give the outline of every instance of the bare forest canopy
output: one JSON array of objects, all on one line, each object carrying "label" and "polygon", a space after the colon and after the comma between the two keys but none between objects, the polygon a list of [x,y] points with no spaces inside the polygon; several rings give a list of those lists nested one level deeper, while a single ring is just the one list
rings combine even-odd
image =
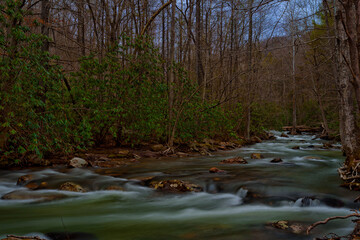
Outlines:
[{"label": "bare forest canopy", "polygon": [[187,141],[207,138],[224,139],[246,139],[267,129],[279,129],[283,126],[294,125],[323,126],[326,135],[337,135],[339,131],[339,98],[336,79],[335,58],[335,1],[307,0],[154,0],[0,0],[0,151],[4,156],[21,161],[35,154],[41,157],[54,153],[69,153],[110,142],[117,144],[138,144],[142,142],[160,142],[172,147]]}]

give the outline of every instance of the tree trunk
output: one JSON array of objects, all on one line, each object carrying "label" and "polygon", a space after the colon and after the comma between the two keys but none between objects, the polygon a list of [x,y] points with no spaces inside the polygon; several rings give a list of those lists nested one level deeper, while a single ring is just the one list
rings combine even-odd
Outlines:
[{"label": "tree trunk", "polygon": [[174,124],[173,123],[173,117],[174,91],[175,73],[174,69],[175,57],[175,22],[176,4],[177,0],[173,0],[172,5],[171,17],[170,42],[170,67],[168,85],[168,94],[169,116],[169,135],[168,144],[170,148],[173,146],[175,130],[176,125]]},{"label": "tree trunk", "polygon": [[360,154],[359,131],[355,114],[354,95],[354,85],[350,83],[353,81],[353,77],[351,69],[348,63],[351,56],[350,52],[351,44],[349,45],[347,30],[347,21],[345,17],[347,9],[339,2],[337,2],[336,6],[338,10],[336,17],[336,28],[337,40],[336,53],[338,60],[338,87],[340,99],[340,132],[343,149],[347,157],[345,164],[346,169],[350,171],[356,166],[356,160],[360,159]]},{"label": "tree trunk", "polygon": [[196,46],[197,66],[197,74],[198,82],[199,86],[201,86],[205,83],[203,83],[204,73],[202,63],[202,28],[201,9],[201,4],[202,0],[196,0]]},{"label": "tree trunk", "polygon": [[[41,34],[47,37],[49,37],[49,23],[50,5],[50,0],[42,0],[41,5],[41,19],[43,22],[41,28]],[[50,46],[49,41],[47,40],[45,40],[43,44],[42,49],[44,51],[49,52]]]},{"label": "tree trunk", "polygon": [[295,37],[294,12],[295,10],[293,8],[292,17],[291,27],[292,41],[292,73],[293,89],[292,108],[293,106],[292,119],[292,127],[291,134],[294,135],[298,132],[296,132],[297,120],[297,107],[296,103],[297,99],[296,88],[296,74],[295,76],[296,71],[296,67],[295,63],[296,59],[295,60],[296,54]]},{"label": "tree trunk", "polygon": [[253,3],[254,0],[249,0],[248,3],[249,21],[248,42],[248,71],[249,75],[248,80],[248,101],[246,109],[246,139],[250,139],[251,119],[251,103],[252,105],[251,98],[251,94],[253,74],[253,46],[253,13],[252,9]]},{"label": "tree trunk", "polygon": [[82,57],[86,55],[85,40],[85,22],[84,11],[84,7],[85,3],[84,0],[78,0],[77,4],[78,16],[78,38],[77,40],[80,47],[80,56]]}]

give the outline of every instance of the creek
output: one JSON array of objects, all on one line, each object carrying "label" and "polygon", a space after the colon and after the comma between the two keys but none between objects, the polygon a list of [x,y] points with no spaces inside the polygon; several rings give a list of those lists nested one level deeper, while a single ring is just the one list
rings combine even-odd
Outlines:
[{"label": "creek", "polygon": [[[102,240],[127,239],[151,240],[186,239],[222,239],[311,239],[333,233],[340,235],[350,234],[354,227],[351,220],[338,220],[316,227],[310,236],[302,234],[298,235],[269,227],[265,224],[273,221],[286,220],[303,223],[308,225],[331,216],[349,215],[351,209],[356,209],[359,205],[353,202],[358,194],[341,187],[337,169],[345,161],[340,149],[321,149],[323,141],[310,135],[299,135],[288,138],[280,137],[281,132],[274,132],[278,139],[234,150],[214,153],[213,156],[203,156],[183,158],[142,159],[139,163],[116,169],[78,169],[56,168],[10,171],[0,170],[0,196],[16,190],[25,190],[25,187],[17,186],[16,181],[21,175],[32,174],[36,180],[48,182],[49,186],[55,188],[62,183],[70,181],[75,182],[86,188],[88,192],[84,193],[62,192],[55,190],[36,190],[41,192],[66,194],[66,198],[50,201],[28,200],[0,200],[0,238],[7,234],[24,235],[30,234],[39,236],[51,232],[82,232],[91,234]],[[177,179],[199,184],[204,188],[204,192],[179,194],[161,193],[140,184],[139,178],[154,177],[158,179]],[[221,160],[242,155],[249,163],[245,165],[241,164],[230,165],[218,164]],[[226,174],[209,174],[210,167],[217,167],[226,171]],[[105,191],[105,187],[119,185],[125,191]],[[260,153],[266,158],[255,160],[249,159],[252,153]],[[283,163],[269,163],[273,158],[281,158]],[[301,149],[291,149],[298,145]]]}]

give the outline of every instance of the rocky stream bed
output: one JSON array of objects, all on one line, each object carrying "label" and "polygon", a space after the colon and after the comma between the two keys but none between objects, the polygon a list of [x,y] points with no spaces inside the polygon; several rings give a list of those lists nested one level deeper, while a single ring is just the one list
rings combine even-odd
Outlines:
[{"label": "rocky stream bed", "polygon": [[203,156],[136,159],[130,163],[110,168],[93,167],[69,168],[62,166],[21,170],[0,170],[0,240],[11,234],[18,236],[36,236],[42,239],[99,239],[103,240],[124,239],[154,240],[167,239],[311,239],[329,234],[344,235],[349,234],[354,228],[354,224],[350,219],[333,221],[315,228],[310,235],[306,235],[306,228],[313,223],[331,216],[347,215],[360,206],[353,201],[358,197],[357,192],[352,192],[342,187],[336,170],[344,160],[338,144],[330,144],[311,135],[298,135],[289,137],[279,132],[274,132],[276,139],[229,151],[219,151],[208,156]]}]

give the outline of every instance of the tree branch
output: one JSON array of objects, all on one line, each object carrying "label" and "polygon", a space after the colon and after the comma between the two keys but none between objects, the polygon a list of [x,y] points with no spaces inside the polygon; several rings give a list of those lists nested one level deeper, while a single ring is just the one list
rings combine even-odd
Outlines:
[{"label": "tree branch", "polygon": [[173,2],[173,0],[169,0],[169,1],[159,8],[152,16],[147,22],[145,26],[142,31],[141,30],[140,36],[143,36],[146,32],[149,27],[154,20],[161,12],[163,10]]},{"label": "tree branch", "polygon": [[312,229],[319,225],[328,223],[329,221],[337,219],[346,219],[352,217],[358,217],[359,219],[360,215],[359,213],[355,213],[345,216],[338,216],[330,217],[322,221],[319,221],[309,226],[306,233],[307,233],[307,235],[309,234]]}]

